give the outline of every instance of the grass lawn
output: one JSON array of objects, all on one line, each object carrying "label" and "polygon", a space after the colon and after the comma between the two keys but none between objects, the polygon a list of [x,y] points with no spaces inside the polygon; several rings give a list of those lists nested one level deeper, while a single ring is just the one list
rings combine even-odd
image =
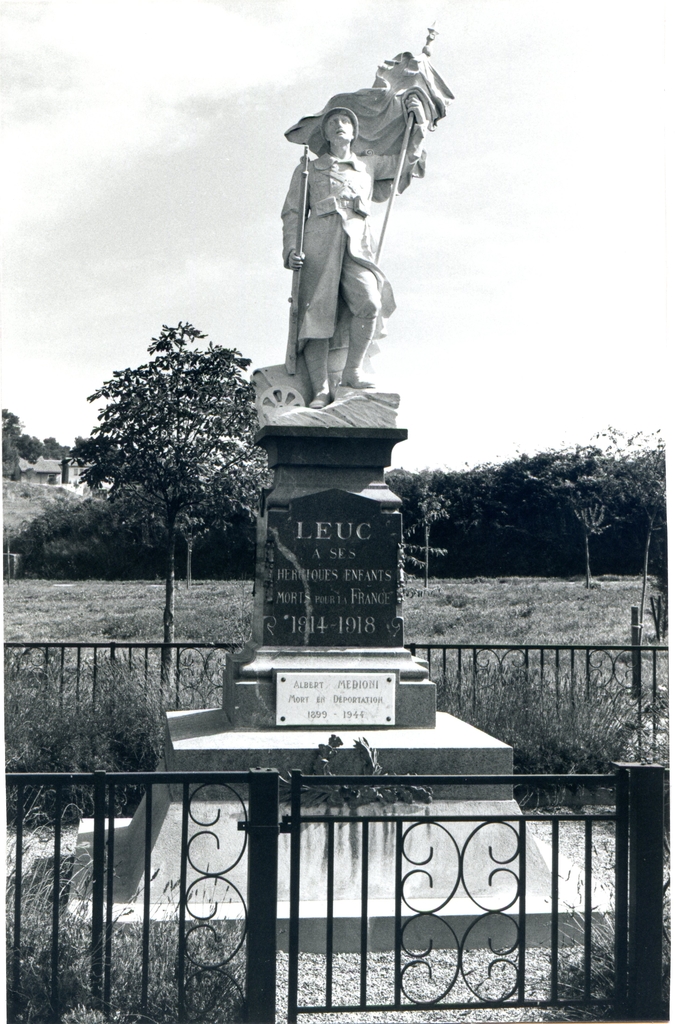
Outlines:
[{"label": "grass lawn", "polygon": [[[535,578],[433,580],[426,595],[414,583],[408,587],[404,607],[406,642],[497,643],[625,644],[630,640],[630,608],[639,603],[641,583],[639,577],[601,578],[597,587],[586,591],[583,581]],[[12,641],[161,641],[164,584],[145,581],[117,582],[90,581],[62,583],[39,580],[20,580],[4,585],[5,640]],[[180,641],[243,641],[249,638],[252,597],[252,581],[197,581],[189,591],[183,582],[178,586],[176,604],[176,639]],[[654,630],[647,624],[643,642],[654,642]]]}]

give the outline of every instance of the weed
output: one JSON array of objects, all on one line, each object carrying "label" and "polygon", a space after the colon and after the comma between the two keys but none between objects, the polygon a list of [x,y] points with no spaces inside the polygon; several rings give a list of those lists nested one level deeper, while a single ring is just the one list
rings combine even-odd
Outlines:
[{"label": "weed", "polygon": [[[72,851],[78,829],[72,824],[62,831],[62,853],[60,861],[58,952],[58,973],[55,1003],[52,973],[54,869],[54,817],[35,810],[49,802],[37,793],[24,819],[20,944],[18,952],[14,948],[14,902],[16,891],[16,841],[13,835],[7,845],[7,971],[10,1020],[19,1024],[37,1024],[57,1017],[69,1024],[103,1024],[104,1019],[117,1024],[172,1024],[176,1021],[178,992],[178,912],[174,919],[149,923],[148,984],[145,1006],[142,993],[143,927],[140,922],[125,923],[123,916],[114,920],[110,943],[110,997],[105,1017],[92,1001],[92,950],[91,907],[89,901],[77,898],[71,878],[74,860]],[[186,926],[185,987],[188,1016],[203,1023],[241,1020],[243,982],[241,954],[223,970],[223,953],[228,944],[227,922],[215,922],[207,928]],[[81,878],[77,886],[78,893],[89,886]]]},{"label": "weed", "polygon": [[117,663],[105,663],[98,672],[96,699],[80,700],[76,691],[62,688],[57,666],[42,669],[20,666],[5,675],[5,715],[7,768],[11,771],[75,772],[102,769],[113,771],[132,771],[154,770],[162,753],[164,701],[157,688],[145,687],[138,674]]}]

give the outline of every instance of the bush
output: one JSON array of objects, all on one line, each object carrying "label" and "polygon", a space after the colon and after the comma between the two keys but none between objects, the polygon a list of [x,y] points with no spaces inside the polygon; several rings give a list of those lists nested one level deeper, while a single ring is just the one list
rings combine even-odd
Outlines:
[{"label": "bush", "polygon": [[[572,484],[595,481],[593,499],[607,509],[606,529],[591,538],[591,561],[593,574],[633,574],[641,572],[645,539],[644,515],[640,499],[641,489],[619,489],[612,483],[618,464],[598,448],[543,452],[518,457],[498,465],[482,465],[458,471],[441,470],[413,472],[396,469],[387,472],[387,485],[402,498],[402,512],[405,531],[420,521],[421,496],[429,490],[449,514],[432,525],[431,543],[437,550],[431,557],[430,571],[433,576],[465,578],[478,574],[489,577],[521,576],[568,577],[583,571],[585,563],[583,530],[570,498]],[[650,551],[651,572],[657,573],[666,559],[666,527],[657,528]],[[637,449],[625,465],[628,470],[638,471],[646,456]]]},{"label": "bush", "polygon": [[[12,540],[13,550],[23,556],[23,575],[47,579],[146,579],[163,578],[166,568],[166,547],[162,529],[124,500],[111,501],[99,495],[82,501],[61,501],[51,504]],[[214,529],[196,536],[193,547],[192,570],[194,578],[224,579],[252,576],[255,556],[255,527],[245,512],[234,513],[227,529]],[[177,558],[181,558],[181,539],[177,546]]]},{"label": "bush", "polygon": [[44,670],[21,666],[7,673],[5,679],[5,734],[7,770],[14,772],[90,772],[100,768],[109,771],[154,771],[162,754],[165,703],[156,687],[145,687],[139,675],[121,665],[106,663],[99,671],[95,704],[90,698],[82,699],[71,689],[61,692],[57,666]]}]

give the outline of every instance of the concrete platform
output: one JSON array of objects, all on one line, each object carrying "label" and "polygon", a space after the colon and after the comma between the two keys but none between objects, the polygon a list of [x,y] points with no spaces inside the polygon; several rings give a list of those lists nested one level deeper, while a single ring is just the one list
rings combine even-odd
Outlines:
[{"label": "concrete platform", "polygon": [[[404,874],[408,874],[401,914],[408,920],[407,941],[424,948],[431,939],[438,948],[452,948],[461,940],[467,948],[484,948],[489,938],[495,947],[513,944],[518,913],[515,867],[517,826],[502,823],[434,821],[437,816],[476,815],[521,817],[510,786],[490,784],[473,787],[437,787],[431,804],[399,803],[355,808],[314,807],[306,813],[323,816],[349,815],[350,822],[335,822],[334,951],[358,951],[361,939],[362,817],[374,812],[386,819],[398,813],[422,818],[406,840]],[[170,771],[243,771],[258,767],[273,767],[285,774],[295,767],[311,775],[320,743],[326,743],[332,730],[295,727],[251,730],[234,729],[221,708],[167,714],[165,768]],[[248,886],[245,835],[236,826],[245,816],[246,788],[208,786],[190,806],[187,916],[227,921],[235,932],[243,927]],[[335,774],[360,775],[362,766],[353,740],[364,736],[374,748],[386,773],[420,775],[438,774],[509,775],[512,769],[511,747],[446,713],[436,713],[435,728],[335,729],[343,743],[331,765]],[[182,813],[181,788],[159,784],[152,793],[150,917],[156,922],[175,919],[179,888]],[[396,884],[396,823],[386,820],[369,827],[369,948],[377,952],[393,948]],[[301,843],[301,949],[320,953],[325,947],[327,826],[321,821],[303,825]],[[144,799],[132,819],[116,823],[113,918],[125,924],[138,920],[143,904],[146,812]],[[550,871],[534,839],[526,833],[527,943],[537,945],[549,942]],[[290,835],[279,838],[278,934],[281,949],[288,944]],[[92,827],[83,821],[77,846],[76,885],[86,899],[91,857]]]},{"label": "concrete platform", "polygon": [[[243,771],[258,767],[273,767],[284,773],[297,767],[307,774],[312,773],[319,743],[326,743],[331,732],[338,734],[344,743],[332,763],[333,774],[361,774],[362,763],[353,745],[356,738],[365,737],[371,746],[376,748],[384,771],[396,774],[510,774],[512,770],[512,747],[446,713],[436,712],[436,728],[342,729],[310,729],[296,728],[261,730],[232,730],[223,711],[216,709],[167,713],[165,763],[167,771]],[[511,787],[481,786],[470,790],[460,787],[444,793],[446,797],[485,799],[512,799]]]}]

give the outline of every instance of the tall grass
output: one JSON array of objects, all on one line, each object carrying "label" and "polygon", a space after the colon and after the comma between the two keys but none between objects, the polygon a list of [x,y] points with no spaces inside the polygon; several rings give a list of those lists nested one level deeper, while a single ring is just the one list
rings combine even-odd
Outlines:
[{"label": "tall grass", "polygon": [[578,685],[572,693],[569,685],[558,689],[537,671],[517,665],[485,666],[480,672],[463,665],[462,674],[443,677],[438,687],[438,706],[514,748],[514,771],[525,773],[595,773],[609,771],[612,761],[637,760],[639,755],[639,734],[641,730],[641,751],[666,764],[667,734],[665,723],[655,742],[647,729],[651,717],[646,714],[639,722],[636,703],[627,688],[614,679],[604,685]]},{"label": "tall grass", "polygon": [[[612,761],[646,758],[667,763],[666,707],[655,709],[659,730],[655,738],[650,732],[654,709],[645,703],[641,720],[629,687],[613,674],[570,682],[570,675],[556,688],[549,672],[495,660],[477,670],[464,660],[460,672],[437,673],[439,707],[514,747],[515,770],[526,773],[605,772]],[[104,770],[111,771],[154,771],[163,753],[165,712],[176,707],[176,690],[173,685],[163,692],[156,677],[146,679],[142,669],[106,660],[99,667],[95,701],[90,694],[78,695],[70,684],[63,688],[59,664],[33,667],[19,660],[8,665],[5,682],[6,757],[8,771],[60,772]],[[215,706],[220,703],[220,665],[196,663],[180,677],[179,706],[184,709]]]},{"label": "tall grass", "polygon": [[102,769],[113,771],[154,771],[163,750],[163,721],[166,702],[157,686],[147,686],[140,673],[128,670],[124,665],[105,663],[98,676],[96,701],[80,699],[73,689],[61,690],[58,668],[36,669],[19,664],[5,676],[5,734],[7,770],[15,772],[72,772]]}]

